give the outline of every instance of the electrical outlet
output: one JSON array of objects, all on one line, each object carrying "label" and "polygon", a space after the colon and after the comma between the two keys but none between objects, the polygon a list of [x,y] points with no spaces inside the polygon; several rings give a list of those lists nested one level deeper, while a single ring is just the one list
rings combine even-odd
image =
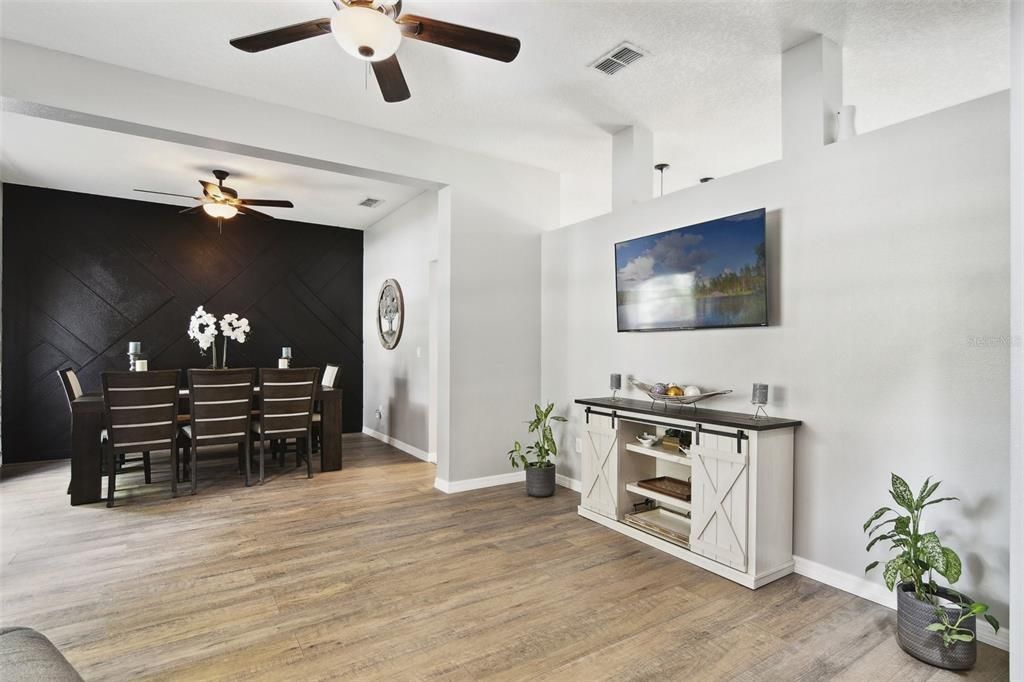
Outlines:
[{"label": "electrical outlet", "polygon": [[575,452],[580,454],[582,453],[583,445],[583,440],[580,438],[576,438],[575,441]]},{"label": "electrical outlet", "polygon": [[379,407],[375,410],[375,414],[378,421],[382,420],[382,406],[377,406]]}]

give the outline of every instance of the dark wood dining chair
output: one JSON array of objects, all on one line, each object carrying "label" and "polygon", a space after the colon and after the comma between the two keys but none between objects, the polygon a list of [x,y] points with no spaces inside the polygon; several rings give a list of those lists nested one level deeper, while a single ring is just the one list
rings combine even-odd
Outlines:
[{"label": "dark wood dining chair", "polygon": [[[138,372],[104,372],[102,378],[107,437],[103,444],[108,472],[107,506],[112,507],[114,503],[117,469],[115,459],[122,454],[144,452],[167,448],[170,452],[172,495],[177,496],[177,448],[178,374],[177,370]],[[147,475],[147,484],[152,479]]]},{"label": "dark wood dining chair", "polygon": [[223,370],[189,369],[187,373],[190,402],[191,423],[180,428],[189,445],[191,495],[196,493],[198,476],[197,465],[198,448],[202,446],[234,444],[240,448],[244,461],[245,486],[251,485],[250,438],[252,415],[253,389],[256,379],[256,368]]},{"label": "dark wood dining chair", "polygon": [[252,422],[252,431],[259,441],[259,481],[263,483],[265,467],[264,444],[266,440],[275,441],[295,437],[297,457],[304,455],[307,465],[307,476],[312,479],[312,418],[316,379],[319,373],[316,368],[297,368],[293,369],[259,369],[261,408],[260,417]]},{"label": "dark wood dining chair", "polygon": [[[65,392],[70,417],[72,413],[72,403],[84,394],[81,384],[74,369],[69,367],[61,369],[57,372]],[[149,452],[143,452],[141,458],[129,458],[122,456],[118,458],[117,465],[123,473],[125,463],[142,462],[145,480],[147,484],[151,483],[151,468]],[[106,465],[102,450],[102,444],[107,440],[107,429],[103,428],[100,434],[101,450],[101,473],[105,471]],[[70,483],[67,491],[70,495]]]},{"label": "dark wood dining chair", "polygon": [[[313,452],[320,452],[322,437],[322,401],[316,401],[314,405],[313,424]],[[340,379],[341,367],[340,363],[329,363],[325,365],[320,384],[322,388],[336,388],[337,384]]]}]

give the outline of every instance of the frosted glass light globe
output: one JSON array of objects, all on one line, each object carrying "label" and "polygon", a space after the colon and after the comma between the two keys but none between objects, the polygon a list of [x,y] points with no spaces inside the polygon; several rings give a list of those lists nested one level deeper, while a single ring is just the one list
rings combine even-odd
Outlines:
[{"label": "frosted glass light globe", "polygon": [[205,203],[203,206],[203,210],[212,217],[228,219],[232,218],[238,213],[237,208],[229,204],[217,203]]},{"label": "frosted glass light globe", "polygon": [[400,44],[402,36],[398,25],[383,13],[368,7],[347,7],[338,12],[331,20],[332,33],[339,44],[348,54],[365,61],[382,61],[394,55]]}]

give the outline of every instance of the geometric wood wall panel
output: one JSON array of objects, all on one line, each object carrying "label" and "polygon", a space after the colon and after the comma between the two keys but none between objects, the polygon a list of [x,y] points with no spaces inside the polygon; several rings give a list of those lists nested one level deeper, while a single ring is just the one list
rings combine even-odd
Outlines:
[{"label": "geometric wood wall panel", "polygon": [[292,346],[295,366],[322,366],[328,361],[342,364],[344,432],[362,431],[362,231],[281,220],[265,222],[243,217],[224,222],[222,236],[206,214],[180,215],[176,206],[3,184],[3,292],[2,444],[4,462],[68,457],[71,424],[56,369],[73,366],[88,392],[99,391],[102,371],[127,369],[127,341],[141,340],[151,369],[206,367],[210,362],[185,335],[189,318],[199,304],[218,316],[231,311],[249,318],[253,331],[244,344],[229,343],[228,366],[275,367],[282,346]]}]

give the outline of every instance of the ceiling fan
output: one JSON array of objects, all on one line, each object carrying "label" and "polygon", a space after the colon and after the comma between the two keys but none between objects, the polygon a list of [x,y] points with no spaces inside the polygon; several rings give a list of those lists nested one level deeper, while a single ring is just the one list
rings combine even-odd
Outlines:
[{"label": "ceiling fan", "polygon": [[348,54],[370,63],[386,102],[399,102],[410,98],[410,93],[396,55],[402,37],[428,42],[508,63],[517,58],[521,42],[516,38],[415,15],[402,15],[402,0],[332,0],[337,11],[333,16],[300,23],[231,40],[230,44],[240,50],[253,53],[330,33]]},{"label": "ceiling fan", "polygon": [[222,220],[232,218],[239,214],[251,216],[264,220],[272,220],[273,216],[253,209],[252,206],[291,208],[295,207],[292,202],[285,200],[239,199],[237,190],[223,185],[230,173],[223,170],[213,170],[212,173],[217,180],[217,184],[204,180],[198,180],[203,188],[202,196],[192,196],[137,188],[133,191],[187,198],[203,202],[198,205],[184,209],[179,213],[188,214],[203,211],[218,220],[218,228],[222,228]]}]

